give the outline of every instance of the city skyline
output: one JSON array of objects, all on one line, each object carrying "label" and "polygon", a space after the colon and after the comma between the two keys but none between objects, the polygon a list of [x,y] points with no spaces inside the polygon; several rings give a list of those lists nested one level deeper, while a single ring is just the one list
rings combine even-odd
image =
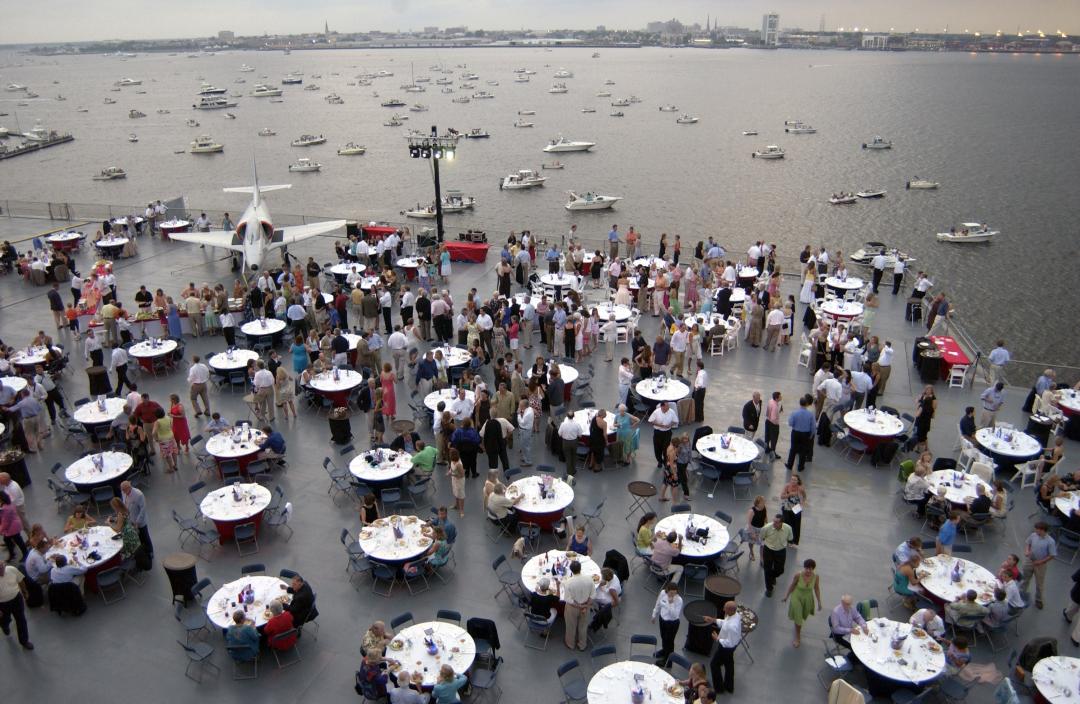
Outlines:
[{"label": "city skyline", "polygon": [[[901,6],[883,1],[829,0],[815,4],[799,0],[673,0],[661,6],[647,1],[592,0],[586,4],[564,0],[550,0],[542,5],[526,6],[507,0],[477,0],[466,5],[448,0],[380,0],[360,6],[337,0],[318,0],[302,4],[289,0],[230,0],[212,3],[206,0],[157,7],[151,12],[139,0],[96,0],[91,3],[57,0],[49,23],[42,23],[37,13],[8,11],[0,31],[0,44],[15,44],[123,39],[162,39],[215,36],[222,29],[241,35],[320,33],[326,22],[332,30],[344,33],[376,31],[393,32],[421,31],[426,27],[468,26],[471,30],[588,30],[603,25],[609,30],[642,30],[649,22],[676,18],[687,25],[704,24],[707,17],[721,26],[760,28],[762,15],[771,11],[780,14],[780,28],[818,29],[824,15],[826,31],[840,28],[887,32],[998,32],[1080,33],[1080,3],[1067,0],[1034,0],[1021,4],[1004,0],[954,0],[948,4],[930,0],[911,0]],[[202,23],[193,23],[192,18],[206,18]]]}]

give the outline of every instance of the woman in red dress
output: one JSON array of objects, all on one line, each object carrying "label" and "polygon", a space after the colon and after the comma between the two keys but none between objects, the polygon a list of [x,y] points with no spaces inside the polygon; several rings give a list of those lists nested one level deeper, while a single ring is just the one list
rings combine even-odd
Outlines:
[{"label": "woman in red dress", "polygon": [[390,363],[385,361],[380,377],[383,393],[383,408],[382,413],[392,422],[396,414],[396,399],[395,386],[396,376]]},{"label": "woman in red dress", "polygon": [[182,447],[185,454],[189,453],[190,449],[189,445],[191,436],[185,411],[180,401],[179,396],[175,394],[170,394],[170,407],[169,414],[172,420],[172,428],[175,441],[178,447]]}]

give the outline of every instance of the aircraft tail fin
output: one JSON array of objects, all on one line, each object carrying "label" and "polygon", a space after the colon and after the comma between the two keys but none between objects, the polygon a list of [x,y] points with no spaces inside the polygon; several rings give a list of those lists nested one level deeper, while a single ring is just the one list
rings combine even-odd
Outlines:
[{"label": "aircraft tail fin", "polygon": [[[229,187],[223,188],[223,192],[230,193],[242,193],[252,195],[255,191],[255,187],[251,186],[241,186],[237,187]],[[261,185],[257,187],[260,194],[272,191],[287,189],[291,188],[291,184],[282,184],[278,185]]]}]

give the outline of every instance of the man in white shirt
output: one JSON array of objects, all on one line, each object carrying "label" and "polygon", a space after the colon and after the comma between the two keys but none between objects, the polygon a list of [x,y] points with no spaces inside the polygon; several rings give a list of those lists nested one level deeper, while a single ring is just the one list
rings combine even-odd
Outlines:
[{"label": "man in white shirt", "polygon": [[704,401],[706,392],[709,382],[708,374],[704,367],[703,361],[699,359],[697,362],[697,369],[693,385],[692,396],[695,407],[695,422],[702,422],[704,419]]},{"label": "man in white shirt", "polygon": [[917,298],[924,298],[929,289],[933,287],[933,282],[926,276],[924,272],[919,272],[913,289],[912,297]]},{"label": "man in white shirt", "polygon": [[781,329],[785,321],[784,312],[778,305],[769,311],[766,317],[766,339],[764,347],[766,351],[773,351],[777,349]]},{"label": "man in white shirt", "polygon": [[724,281],[728,282],[729,286],[734,286],[737,280],[736,272],[734,266],[729,262],[724,269],[721,277]]},{"label": "man in white shirt", "polygon": [[738,613],[736,604],[734,600],[724,603],[724,618],[720,619],[705,616],[705,621],[713,623],[716,627],[712,637],[717,641],[717,646],[710,662],[710,672],[715,692],[734,693],[734,653],[742,638],[742,615]]},{"label": "man in white shirt", "polygon": [[104,362],[104,357],[101,340],[97,337],[93,328],[89,328],[87,332],[87,336],[84,343],[84,360],[92,362],[93,366],[103,366]]},{"label": "man in white shirt", "polygon": [[872,277],[872,290],[874,294],[878,293],[878,289],[884,273],[887,263],[886,257],[883,252],[880,252],[872,258],[871,265],[873,270]]},{"label": "man in white shirt", "polygon": [[472,416],[474,406],[474,402],[467,397],[465,388],[458,388],[458,395],[452,402],[450,406],[451,413],[455,420],[459,421]]},{"label": "man in white shirt", "polygon": [[760,256],[761,256],[761,249],[758,243],[756,242],[750,246],[747,252],[747,266],[756,267]]},{"label": "man in white shirt", "polygon": [[571,576],[558,587],[565,604],[564,611],[565,630],[564,641],[567,647],[572,650],[576,647],[580,651],[585,652],[587,645],[587,629],[589,621],[588,616],[595,590],[595,586],[591,577],[582,573],[580,563],[575,560],[570,563]]},{"label": "man in white shirt", "polygon": [[117,376],[114,396],[120,397],[122,390],[125,386],[131,388],[130,382],[127,376],[127,367],[129,360],[129,356],[126,349],[118,345],[111,350],[109,368],[115,371]]},{"label": "man in white shirt", "polygon": [[998,339],[994,347],[988,355],[988,359],[990,366],[992,381],[996,382],[1003,381],[1002,374],[1003,367],[1009,362],[1011,358],[1010,354],[1005,346],[1004,340]]},{"label": "man in white shirt", "polygon": [[[209,368],[201,360],[200,356],[196,355],[192,359],[192,363],[188,370],[187,380],[190,385],[190,399],[195,412],[194,416],[198,417],[203,414],[210,416],[211,412],[208,397],[207,386],[210,376]],[[202,398],[202,407],[200,410],[199,399]]]},{"label": "man in white shirt", "polygon": [[603,338],[605,343],[606,355],[605,362],[613,362],[613,357],[615,344],[618,334],[618,327],[615,315],[610,315],[608,321],[601,326],[599,331]]},{"label": "man in white shirt", "polygon": [[389,289],[383,289],[380,294],[378,300],[384,323],[385,334],[389,335],[392,331],[392,322],[391,318],[393,301],[393,296]]},{"label": "man in white shirt", "polygon": [[274,375],[267,370],[263,361],[259,360],[257,364],[257,370],[253,379],[254,392],[253,397],[253,407],[256,415],[260,421],[267,420],[272,423],[275,419],[273,397]]},{"label": "man in white shirt", "polygon": [[196,219],[195,224],[196,231],[201,232],[210,232],[210,221],[206,214],[207,213],[201,213],[201,215]]},{"label": "man in white shirt", "polygon": [[359,283],[364,279],[363,274],[358,271],[358,265],[352,265],[346,277],[346,282],[349,288],[356,288]]},{"label": "man in white shirt", "polygon": [[666,401],[661,401],[647,419],[653,428],[653,441],[654,455],[657,462],[657,467],[662,467],[666,457],[666,450],[670,443],[672,434],[672,429],[678,426],[679,422],[678,415],[674,408]]},{"label": "man in white shirt", "polygon": [[834,376],[828,376],[821,384],[819,391],[824,392],[824,399],[823,412],[826,417],[830,417],[841,400],[843,391],[843,386],[839,380]]},{"label": "man in white shirt", "polygon": [[493,321],[486,309],[482,309],[476,319],[476,322],[479,329],[481,344],[485,352],[487,362],[493,354],[493,347],[492,343],[493,337]]},{"label": "man in white shirt", "polygon": [[885,392],[886,385],[890,375],[893,358],[895,353],[890,341],[886,340],[880,352],[878,360],[879,371],[878,394],[879,399]]},{"label": "man in white shirt", "polygon": [[853,409],[861,408],[868,392],[873,387],[873,380],[868,374],[862,371],[855,371],[851,373],[851,381],[850,386],[852,394]]},{"label": "man in white shirt", "polygon": [[399,324],[389,336],[386,342],[386,347],[390,350],[393,360],[394,369],[398,380],[403,380],[407,361],[407,351],[408,341]]},{"label": "man in white shirt", "polygon": [[680,321],[676,330],[671,336],[669,343],[673,357],[671,368],[672,373],[678,376],[682,376],[683,372],[688,341],[688,335],[685,322]]},{"label": "man in white shirt", "polygon": [[516,433],[521,457],[521,466],[526,467],[532,466],[532,441],[535,413],[526,399],[522,399],[519,403],[516,415],[517,425]]},{"label": "man in white shirt", "polygon": [[411,290],[409,286],[403,286],[399,304],[399,312],[403,327],[414,320],[414,315],[413,306],[414,308],[415,295]]},{"label": "man in white shirt", "polygon": [[572,414],[568,414],[564,416],[558,430],[558,434],[561,441],[561,447],[566,465],[568,477],[576,475],[576,464],[577,448],[580,438],[583,433],[582,429],[574,419]]}]

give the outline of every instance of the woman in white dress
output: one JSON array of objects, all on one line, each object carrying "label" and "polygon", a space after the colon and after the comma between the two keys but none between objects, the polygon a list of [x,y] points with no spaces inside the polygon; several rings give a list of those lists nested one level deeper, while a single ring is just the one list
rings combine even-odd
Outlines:
[{"label": "woman in white dress", "polygon": [[814,264],[810,261],[804,271],[804,279],[799,298],[800,302],[804,304],[809,304],[813,303],[815,299],[814,294],[814,289],[817,278],[817,272]]}]

